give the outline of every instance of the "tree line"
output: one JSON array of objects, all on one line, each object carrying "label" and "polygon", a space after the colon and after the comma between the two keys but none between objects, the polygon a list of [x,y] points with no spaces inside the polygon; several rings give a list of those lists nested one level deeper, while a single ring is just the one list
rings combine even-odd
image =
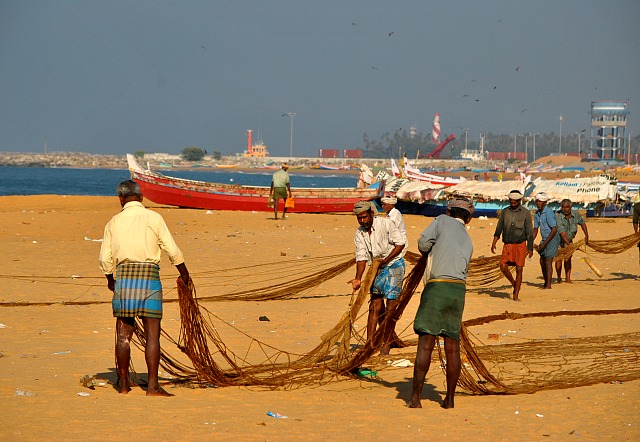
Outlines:
[{"label": "tree line", "polygon": [[[409,158],[426,155],[438,145],[432,141],[431,133],[426,134],[418,133],[411,135],[404,129],[398,129],[394,133],[384,132],[378,140],[369,138],[367,134],[363,133],[364,153],[364,158],[398,158],[405,154]],[[484,136],[484,152],[524,152],[526,148],[529,153],[529,158],[533,158],[534,138],[533,134],[494,134],[488,131]],[[586,131],[580,134],[576,133],[562,134],[561,153],[579,153],[588,154],[590,145],[589,132]],[[535,146],[536,158],[558,153],[560,148],[560,136],[552,131],[551,133],[535,134]],[[460,155],[465,149],[465,134],[456,134],[456,139],[448,144],[440,154],[439,158],[452,158]],[[467,138],[467,150],[479,150],[480,141]],[[640,142],[640,135],[632,138],[631,144],[632,148],[631,154],[635,154]],[[446,138],[447,134],[441,133],[441,139]]]}]

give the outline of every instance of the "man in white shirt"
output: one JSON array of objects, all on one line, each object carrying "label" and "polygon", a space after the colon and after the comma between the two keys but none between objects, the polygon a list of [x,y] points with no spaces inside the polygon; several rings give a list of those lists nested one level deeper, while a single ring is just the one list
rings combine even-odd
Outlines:
[{"label": "man in white shirt", "polygon": [[130,179],[120,183],[116,189],[123,210],[114,216],[105,227],[99,259],[100,268],[107,278],[109,290],[113,292],[112,305],[113,315],[116,319],[116,345],[115,350],[118,380],[116,387],[119,393],[126,394],[131,390],[128,373],[130,362],[130,342],[135,330],[135,317],[141,317],[146,337],[145,355],[148,371],[147,396],[172,396],[159,386],[158,377],[158,370],[160,358],[160,340],[162,309],[162,287],[159,275],[159,264],[162,250],[166,252],[172,264],[176,266],[184,283],[189,284],[189,273],[184,263],[183,254],[175,243],[161,215],[145,208],[142,204],[143,197],[139,185]]},{"label": "man in white shirt", "polygon": [[[379,269],[371,288],[371,296],[367,326],[367,340],[370,340],[386,309],[390,308],[396,302],[401,290],[405,271],[404,255],[406,242],[395,225],[390,219],[375,217],[376,210],[374,204],[368,201],[360,201],[354,205],[354,212],[360,225],[355,235],[354,240],[356,248],[356,274],[354,279],[348,282],[352,285],[353,290],[358,290],[361,285],[361,280],[367,265],[376,260],[380,261]],[[380,355],[388,355],[391,343],[384,342]],[[385,310],[385,298],[388,302]]]},{"label": "man in white shirt", "polygon": [[407,243],[407,239],[405,223],[402,215],[399,210],[395,206],[398,200],[394,197],[384,197],[380,199],[383,210],[387,213],[387,218],[391,219],[394,223],[398,229],[405,240],[405,246]]}]

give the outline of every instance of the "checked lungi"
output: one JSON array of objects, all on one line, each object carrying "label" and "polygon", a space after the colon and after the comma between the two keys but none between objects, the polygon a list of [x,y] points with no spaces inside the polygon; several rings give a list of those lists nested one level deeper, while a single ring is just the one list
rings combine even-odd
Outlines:
[{"label": "checked lungi", "polygon": [[386,299],[393,300],[397,299],[399,296],[401,291],[406,267],[404,259],[401,258],[390,265],[380,268],[371,288],[371,293],[375,295],[383,295]]},{"label": "checked lungi", "polygon": [[460,341],[460,332],[465,301],[466,286],[463,281],[445,280],[431,280],[426,285],[423,291],[414,322],[414,330],[417,335],[428,334],[436,336],[444,336]]},{"label": "checked lungi", "polygon": [[113,317],[139,317],[162,318],[162,301],[163,295],[161,282],[159,276],[159,266],[153,263],[124,262],[119,264],[116,269],[115,284],[112,302]]}]

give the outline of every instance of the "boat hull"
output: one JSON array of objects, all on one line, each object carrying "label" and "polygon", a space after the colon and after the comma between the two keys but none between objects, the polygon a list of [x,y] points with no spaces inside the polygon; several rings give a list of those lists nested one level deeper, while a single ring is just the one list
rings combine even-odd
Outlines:
[{"label": "boat hull", "polygon": [[[274,209],[269,206],[269,188],[260,186],[244,186],[209,183],[174,178],[156,174],[146,174],[142,172],[131,170],[132,179],[140,185],[144,197],[156,203],[196,209],[270,212]],[[384,186],[382,182],[377,185],[362,189],[343,189],[337,188],[309,189],[291,188],[295,204],[294,208],[287,209],[288,212],[306,213],[351,212],[355,203],[361,200],[373,200],[381,197]],[[284,203],[281,199],[279,208],[283,208]]]}]

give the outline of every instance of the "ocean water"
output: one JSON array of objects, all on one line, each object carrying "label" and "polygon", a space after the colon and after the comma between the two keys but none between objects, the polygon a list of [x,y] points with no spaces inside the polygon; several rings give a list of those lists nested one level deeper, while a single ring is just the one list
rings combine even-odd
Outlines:
[{"label": "ocean water", "polygon": [[[24,167],[0,167],[0,196],[15,195],[40,195],[44,194],[67,195],[114,196],[118,183],[131,177],[129,171],[125,169],[82,169],[60,168]],[[199,171],[171,170],[163,173],[166,175],[202,181],[247,185],[270,186],[273,171]],[[326,188],[347,187],[356,187],[358,175],[337,175],[330,172],[326,174],[306,174],[302,172],[290,172],[292,187]]]}]

